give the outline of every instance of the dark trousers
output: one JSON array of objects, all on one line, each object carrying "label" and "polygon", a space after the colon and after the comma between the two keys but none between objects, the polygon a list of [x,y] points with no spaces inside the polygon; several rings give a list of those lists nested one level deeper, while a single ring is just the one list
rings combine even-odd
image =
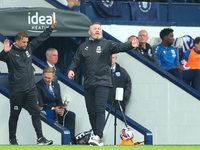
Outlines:
[{"label": "dark trousers", "polygon": [[198,91],[200,92],[200,70],[196,69],[191,69],[189,70],[185,70],[183,73],[183,78],[184,82],[188,84],[189,86],[191,82],[192,83],[192,87]]},{"label": "dark trousers", "polygon": [[92,127],[92,129],[94,133],[94,135],[98,135],[101,139],[103,136],[103,131],[105,123],[105,112],[108,96],[110,87],[97,87],[96,88],[86,89],[84,91],[86,106],[89,117],[90,123]]},{"label": "dark trousers", "polygon": [[40,113],[38,104],[38,100],[35,87],[33,89],[29,91],[19,92],[14,93],[10,92],[10,109],[9,126],[9,138],[11,139],[16,138],[16,131],[19,115],[23,106],[23,104],[25,104],[28,111],[31,116],[33,126],[34,126],[35,131],[38,138],[42,136],[43,136],[42,131]]},{"label": "dark trousers", "polygon": [[179,79],[182,80],[182,72],[180,68],[175,68],[168,70],[168,72],[175,76]]},{"label": "dark trousers", "polygon": [[76,117],[75,113],[67,110],[66,109],[63,115],[63,116],[58,115],[57,118],[58,116],[58,122],[65,127],[70,131],[70,136],[72,139],[75,135],[75,115]]}]

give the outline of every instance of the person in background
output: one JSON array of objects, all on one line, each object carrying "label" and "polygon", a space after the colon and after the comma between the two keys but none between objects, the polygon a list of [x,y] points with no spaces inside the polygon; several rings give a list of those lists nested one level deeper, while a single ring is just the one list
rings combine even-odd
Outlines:
[{"label": "person in background", "polygon": [[185,82],[189,85],[190,85],[195,89],[200,92],[200,37],[196,37],[193,42],[195,47],[185,52],[181,62],[183,65],[185,70],[184,70],[183,74],[183,78],[184,82]]},{"label": "person in background", "polygon": [[134,35],[132,35],[128,37],[127,42],[130,42],[135,38],[139,39],[138,38],[138,37]]},{"label": "person in background", "polygon": [[47,61],[46,62],[48,66],[54,68],[55,71],[59,71],[60,73],[60,69],[56,66],[56,64],[58,61],[58,51],[54,48],[49,48],[46,52],[46,59]]},{"label": "person in background", "polygon": [[43,136],[41,122],[39,107],[37,103],[36,89],[33,72],[32,65],[32,54],[45,40],[49,38],[53,30],[57,23],[57,20],[55,22],[52,14],[52,24],[45,31],[35,38],[28,44],[28,35],[24,32],[20,32],[16,34],[15,39],[15,43],[12,45],[10,45],[10,42],[7,38],[4,42],[4,50],[1,51],[0,56],[0,60],[6,62],[8,68],[9,76],[9,81],[10,89],[9,87],[10,106],[9,129],[9,138],[10,144],[14,145],[18,145],[16,137],[16,132],[19,115],[24,103],[26,106],[27,110],[31,116],[32,121],[37,137],[37,145],[49,145],[53,144],[53,140],[48,140]]},{"label": "person in background", "polygon": [[74,72],[83,62],[84,66],[84,93],[87,111],[89,116],[90,124],[91,124],[94,135],[89,141],[89,144],[93,145],[102,146],[103,144],[103,131],[105,124],[105,112],[109,91],[112,86],[111,75],[110,66],[111,68],[111,60],[112,54],[121,52],[125,52],[132,49],[137,47],[139,44],[137,38],[134,38],[132,42],[124,43],[119,43],[104,39],[102,33],[102,25],[98,22],[94,22],[90,27],[88,32],[90,35],[90,40],[80,45],[74,57],[68,70],[68,75],[69,79],[73,79],[75,75]]},{"label": "person in background", "polygon": [[73,6],[80,6],[80,0],[56,0],[65,6],[67,6],[71,9],[73,9]]},{"label": "person in background", "polygon": [[178,57],[178,53],[175,47],[173,46],[172,45],[174,41],[173,29],[168,28],[164,28],[160,33],[160,38],[162,39],[162,43],[158,45],[154,48],[155,53],[158,59],[158,62],[161,67],[162,68],[167,71],[181,80],[182,80],[182,73],[184,70],[183,66],[179,63]]},{"label": "person in background", "polygon": [[[36,84],[40,99],[42,100],[43,104],[43,110],[54,110],[57,115],[58,121],[61,125],[65,126],[70,131],[70,135],[71,139],[75,136],[75,116],[76,116],[74,112],[66,110],[66,109],[63,104],[61,96],[60,87],[59,83],[52,81],[55,76],[55,71],[53,68],[49,67],[48,67],[44,69],[42,74],[43,78],[43,79],[38,82]],[[71,141],[72,143],[74,142],[72,141]]]},{"label": "person in background", "polygon": [[143,30],[139,31],[138,35],[139,45],[135,50],[142,55],[157,65],[159,65],[158,62],[157,58],[153,49],[147,42],[149,38],[148,35],[147,31],[146,30]]},{"label": "person in background", "polygon": [[[113,54],[112,57],[111,74],[111,75],[113,86],[114,87],[110,88],[108,99],[107,103],[111,105],[112,105],[115,100],[116,90],[117,87],[122,88],[124,89],[123,98],[123,99],[120,103],[122,107],[123,112],[125,115],[125,111],[126,105],[129,100],[131,92],[131,79],[126,70],[117,63],[116,64],[117,59],[117,55],[115,54]],[[117,109],[120,110],[119,105],[117,102]]]}]

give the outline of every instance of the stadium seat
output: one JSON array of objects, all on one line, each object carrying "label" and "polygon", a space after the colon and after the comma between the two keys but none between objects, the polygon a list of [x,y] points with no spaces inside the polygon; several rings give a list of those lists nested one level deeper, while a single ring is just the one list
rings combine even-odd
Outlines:
[{"label": "stadium seat", "polygon": [[181,37],[180,37],[176,39],[175,38],[173,45],[175,47],[178,49],[178,48],[182,48],[183,46],[183,41]]},{"label": "stadium seat", "polygon": [[181,37],[177,38],[174,40],[173,46],[177,49],[177,50],[179,61],[180,62],[182,58],[183,54],[182,49],[183,45],[183,41]]},{"label": "stadium seat", "polygon": [[162,42],[161,38],[157,37],[152,37],[154,38],[151,38],[149,43],[152,47],[153,48],[158,45]]},{"label": "stadium seat", "polygon": [[57,121],[58,119],[56,111],[52,110],[40,110],[41,113],[45,116],[47,116],[51,118],[52,119]]}]

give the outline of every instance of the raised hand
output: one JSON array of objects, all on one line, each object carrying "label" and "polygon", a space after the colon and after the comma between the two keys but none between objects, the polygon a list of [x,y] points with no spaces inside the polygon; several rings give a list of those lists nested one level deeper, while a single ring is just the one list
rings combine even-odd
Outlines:
[{"label": "raised hand", "polygon": [[137,38],[135,36],[132,41],[132,47],[136,48],[137,47],[139,46],[139,42]]},{"label": "raised hand", "polygon": [[10,40],[6,39],[4,42],[4,50],[5,52],[9,52],[11,50],[12,46],[11,44],[10,46]]},{"label": "raised hand", "polygon": [[56,26],[57,22],[57,20],[55,23],[54,18],[52,13],[52,21],[51,28],[54,28]]}]

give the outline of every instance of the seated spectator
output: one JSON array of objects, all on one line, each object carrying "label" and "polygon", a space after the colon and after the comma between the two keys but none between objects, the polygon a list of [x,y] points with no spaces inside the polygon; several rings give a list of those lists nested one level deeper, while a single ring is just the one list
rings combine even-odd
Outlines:
[{"label": "seated spectator", "polygon": [[[124,68],[123,68],[118,64],[116,62],[117,58],[116,54],[114,54],[112,55],[112,59],[111,70],[113,87],[111,88],[110,89],[107,103],[111,105],[112,105],[115,100],[116,90],[117,87],[123,88],[124,89],[123,100],[119,102],[121,104],[124,114],[125,112],[126,105],[130,97],[131,91],[131,81],[130,77]],[[120,110],[118,102],[117,103],[117,109]],[[113,106],[115,106],[114,104]]]},{"label": "seated spectator", "polygon": [[128,37],[127,42],[132,42],[132,41],[135,36],[138,40],[138,37],[134,35],[132,35]]},{"label": "seated spectator", "polygon": [[[159,65],[158,62],[157,58],[153,49],[147,42],[149,38],[148,35],[147,31],[143,30],[141,30],[140,32],[139,30],[138,37],[139,41],[139,45],[135,50],[142,55],[157,65]],[[129,41],[131,39],[130,37]],[[134,51],[133,49],[132,51]]]},{"label": "seated spectator", "polygon": [[80,6],[80,0],[56,0],[65,6],[67,6],[71,9],[73,9],[73,6]]},{"label": "seated spectator", "polygon": [[75,113],[72,112],[67,110],[66,109],[63,105],[62,99],[61,98],[60,87],[58,83],[52,81],[55,76],[55,71],[53,68],[49,67],[48,67],[44,69],[42,74],[43,78],[42,80],[41,80],[36,84],[38,91],[40,99],[43,101],[43,109],[46,110],[54,110],[57,115],[58,121],[61,125],[65,126],[70,131],[70,135],[71,139],[74,137],[75,133]]},{"label": "seated spectator", "polygon": [[168,28],[164,28],[160,33],[160,38],[162,39],[162,43],[158,45],[154,48],[155,53],[158,59],[158,62],[161,67],[162,68],[166,70],[173,75],[182,80],[182,73],[184,69],[182,65],[179,63],[177,50],[176,49],[174,46],[172,46],[174,40],[173,29]]},{"label": "seated spectator", "polygon": [[185,53],[184,54],[183,58],[181,62],[182,62],[185,68],[185,71],[183,73],[183,80],[188,84],[192,83],[192,87],[198,91],[200,92],[200,37],[198,37],[193,41],[194,43],[194,47],[195,48],[191,49]]},{"label": "seated spectator", "polygon": [[59,71],[60,73],[60,69],[55,65],[57,63],[58,59],[58,51],[54,48],[49,48],[46,52],[46,56],[47,62],[46,62],[48,66],[54,68],[55,71]]}]

